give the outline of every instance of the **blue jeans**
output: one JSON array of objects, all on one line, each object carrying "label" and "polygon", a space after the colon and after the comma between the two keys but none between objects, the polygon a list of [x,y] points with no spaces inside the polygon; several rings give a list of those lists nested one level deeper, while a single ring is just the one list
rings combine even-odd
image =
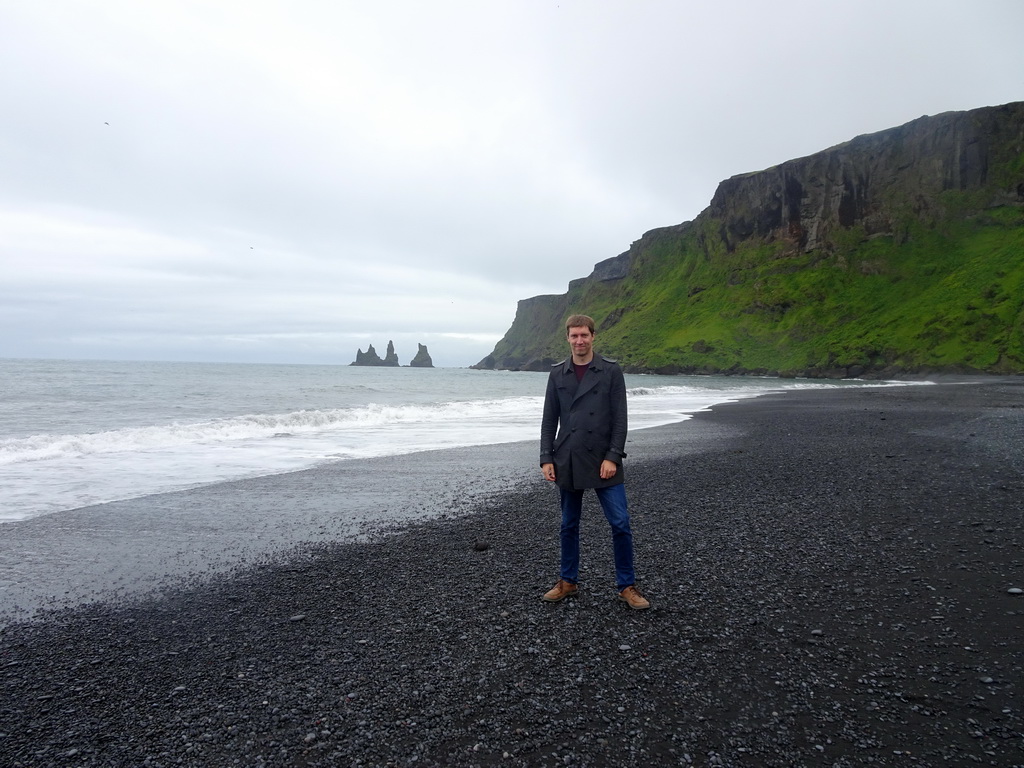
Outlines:
[{"label": "blue jeans", "polygon": [[[617,586],[620,591],[634,584],[633,547],[631,529],[624,484],[620,483],[609,487],[594,489],[606,518],[611,528]],[[560,489],[562,518],[560,533],[561,549],[561,579],[575,584],[578,580],[579,568],[579,528],[584,491]]]}]

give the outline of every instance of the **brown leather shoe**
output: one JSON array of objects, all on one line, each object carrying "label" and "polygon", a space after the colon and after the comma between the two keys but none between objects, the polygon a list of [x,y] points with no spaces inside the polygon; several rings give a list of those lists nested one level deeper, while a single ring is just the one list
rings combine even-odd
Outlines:
[{"label": "brown leather shoe", "polygon": [[635,586],[631,585],[622,590],[619,594],[620,599],[626,602],[632,609],[639,610],[650,608],[650,603],[639,591]]},{"label": "brown leather shoe", "polygon": [[569,596],[574,595],[578,592],[578,585],[560,579],[551,590],[547,592],[542,596],[542,600],[549,602],[558,602]]}]

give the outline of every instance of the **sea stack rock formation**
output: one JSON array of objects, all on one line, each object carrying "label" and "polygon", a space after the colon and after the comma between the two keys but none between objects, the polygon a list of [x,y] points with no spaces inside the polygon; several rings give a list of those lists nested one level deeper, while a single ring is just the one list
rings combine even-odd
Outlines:
[{"label": "sea stack rock formation", "polygon": [[[354,366],[400,367],[399,359],[394,347],[393,341],[389,340],[385,356],[382,360],[371,343],[365,353],[361,349],[357,350],[355,361],[349,364]],[[417,354],[410,363],[410,367],[433,367],[432,360],[425,345],[419,343]]]},{"label": "sea stack rock formation", "polygon": [[386,356],[382,360],[371,343],[364,354],[361,349],[357,350],[356,359],[349,365],[356,366],[384,366],[397,367],[399,364],[397,355],[394,349],[393,342],[389,341]]},{"label": "sea stack rock formation", "polygon": [[434,367],[426,346],[422,344],[418,344],[418,349],[417,353],[410,363],[410,367]]},{"label": "sea stack rock formation", "polygon": [[383,360],[379,356],[371,343],[365,353],[360,349],[357,350],[356,359],[349,365],[358,366],[380,366],[384,364]]}]

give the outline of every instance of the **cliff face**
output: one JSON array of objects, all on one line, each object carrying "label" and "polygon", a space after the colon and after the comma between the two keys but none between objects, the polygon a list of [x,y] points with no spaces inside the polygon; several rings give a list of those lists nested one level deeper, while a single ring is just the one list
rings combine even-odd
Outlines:
[{"label": "cliff face", "polygon": [[[861,137],[812,156],[790,161],[765,171],[734,177],[720,184],[705,215],[722,221],[720,236],[730,251],[749,238],[784,241],[792,248],[808,251],[832,248],[836,231],[860,225],[866,235],[900,235],[908,214],[927,222],[941,218],[945,212],[941,202],[942,192],[987,189],[991,167],[997,174],[1020,157],[1022,104],[921,118],[900,127]],[[1024,179],[1005,178],[993,185],[989,205],[1020,203],[1024,198]]]},{"label": "cliff face", "polygon": [[597,264],[589,277],[572,281],[566,294],[521,300],[511,329],[479,367],[541,370],[567,354],[562,324],[568,313],[585,312],[598,322],[598,348],[634,371],[685,372],[753,372],[838,376],[938,370],[1024,372],[1024,103],[926,117],[758,172],[722,181],[710,204],[694,221],[648,232],[625,253]]}]

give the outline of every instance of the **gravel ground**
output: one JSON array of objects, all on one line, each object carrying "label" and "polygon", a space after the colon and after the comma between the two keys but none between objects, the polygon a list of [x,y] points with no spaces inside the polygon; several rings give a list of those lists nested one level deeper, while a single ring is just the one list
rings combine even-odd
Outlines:
[{"label": "gravel ground", "polygon": [[653,605],[637,613],[616,598],[608,530],[592,495],[584,513],[581,595],[551,606],[538,599],[557,577],[557,515],[554,489],[537,482],[477,504],[470,514],[420,524],[361,543],[308,545],[278,563],[254,567],[147,599],[121,600],[52,612],[0,629],[0,766],[863,766],[1024,766],[1024,560],[1021,501],[1024,490],[1024,379],[986,379],[969,384],[791,393],[717,407],[631,450],[627,473],[641,586]]}]

